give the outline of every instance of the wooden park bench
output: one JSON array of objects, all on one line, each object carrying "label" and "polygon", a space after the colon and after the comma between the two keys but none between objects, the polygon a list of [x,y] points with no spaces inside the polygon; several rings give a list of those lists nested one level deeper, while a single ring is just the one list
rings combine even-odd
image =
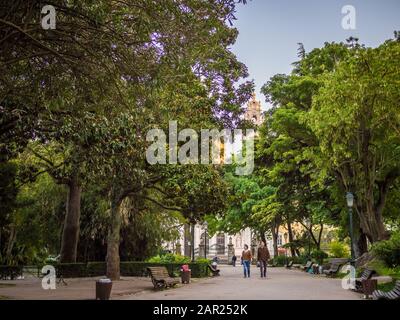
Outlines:
[{"label": "wooden park bench", "polygon": [[382,290],[377,290],[373,292],[372,296],[374,300],[400,300],[400,280],[397,280],[394,289],[388,292],[380,291]]},{"label": "wooden park bench", "polygon": [[150,275],[155,289],[161,289],[169,287],[172,287],[176,285],[180,282],[179,280],[171,277],[170,276],[166,267],[149,267],[147,268],[149,275]]},{"label": "wooden park bench", "polygon": [[336,262],[332,262],[329,269],[323,270],[323,272],[326,276],[330,276],[332,277],[338,273],[342,265],[346,263],[344,262],[334,261]]},{"label": "wooden park bench", "polygon": [[219,269],[215,269],[210,265],[208,265],[208,268],[211,272],[213,276],[218,276],[220,275],[220,271]]},{"label": "wooden park bench", "polygon": [[372,276],[376,274],[376,271],[371,269],[365,269],[362,273],[360,277],[361,278],[356,279],[355,286],[355,291],[359,292],[363,292],[363,288],[362,281],[366,280],[370,280],[372,277]]},{"label": "wooden park bench", "polygon": [[303,271],[308,272],[309,269],[313,266],[313,262],[310,260],[303,266],[302,267]]}]

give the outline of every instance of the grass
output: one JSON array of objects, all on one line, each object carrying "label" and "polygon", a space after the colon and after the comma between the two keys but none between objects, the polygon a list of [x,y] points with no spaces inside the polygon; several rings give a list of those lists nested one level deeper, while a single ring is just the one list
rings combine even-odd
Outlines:
[{"label": "grass", "polygon": [[0,295],[0,300],[9,300],[10,298],[9,297]]},{"label": "grass", "polygon": [[394,282],[384,283],[378,284],[378,290],[381,290],[387,292],[393,290],[395,286],[395,281],[392,281]]}]

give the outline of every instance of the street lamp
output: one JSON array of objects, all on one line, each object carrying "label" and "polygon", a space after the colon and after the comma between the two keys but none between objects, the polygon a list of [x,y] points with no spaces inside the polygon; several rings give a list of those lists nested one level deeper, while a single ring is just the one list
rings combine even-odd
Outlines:
[{"label": "street lamp", "polygon": [[203,224],[204,232],[204,256],[207,260],[207,240],[208,224],[206,220]]},{"label": "street lamp", "polygon": [[355,258],[354,255],[354,248],[353,244],[354,239],[353,230],[353,217],[352,210],[354,203],[354,196],[351,192],[347,192],[346,197],[347,204],[349,211],[349,229],[351,244],[351,265],[354,265]]}]

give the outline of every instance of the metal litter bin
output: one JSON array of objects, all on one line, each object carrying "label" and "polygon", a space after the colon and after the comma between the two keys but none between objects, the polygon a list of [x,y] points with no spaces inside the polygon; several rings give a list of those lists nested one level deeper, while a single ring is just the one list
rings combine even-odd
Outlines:
[{"label": "metal litter bin", "polygon": [[362,280],[362,284],[363,290],[365,297],[365,299],[369,299],[370,295],[376,290],[377,290],[377,280],[375,279],[370,279],[366,280]]},{"label": "metal litter bin", "polygon": [[183,284],[187,283],[188,284],[190,283],[191,277],[191,270],[183,271],[182,269],[181,274],[181,280]]},{"label": "metal litter bin", "polygon": [[112,287],[112,283],[111,279],[101,279],[97,281],[96,282],[96,300],[109,300],[110,298]]}]

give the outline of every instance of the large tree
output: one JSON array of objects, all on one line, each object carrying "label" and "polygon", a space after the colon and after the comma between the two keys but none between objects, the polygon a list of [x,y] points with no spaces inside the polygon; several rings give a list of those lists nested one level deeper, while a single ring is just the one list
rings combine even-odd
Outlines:
[{"label": "large tree", "polygon": [[397,117],[400,94],[398,88],[400,76],[400,68],[397,62],[400,57],[400,43],[395,41],[388,41],[376,48],[367,48],[357,45],[351,48],[349,57],[338,64],[334,71],[321,76],[322,87],[314,97],[313,107],[308,118],[310,126],[318,139],[321,157],[318,161],[321,167],[333,172],[344,190],[353,192],[355,196],[355,210],[359,218],[361,228],[371,242],[386,239],[388,235],[386,231],[383,214],[388,196],[393,185],[400,174],[400,138],[393,129],[396,125],[393,121]]}]

